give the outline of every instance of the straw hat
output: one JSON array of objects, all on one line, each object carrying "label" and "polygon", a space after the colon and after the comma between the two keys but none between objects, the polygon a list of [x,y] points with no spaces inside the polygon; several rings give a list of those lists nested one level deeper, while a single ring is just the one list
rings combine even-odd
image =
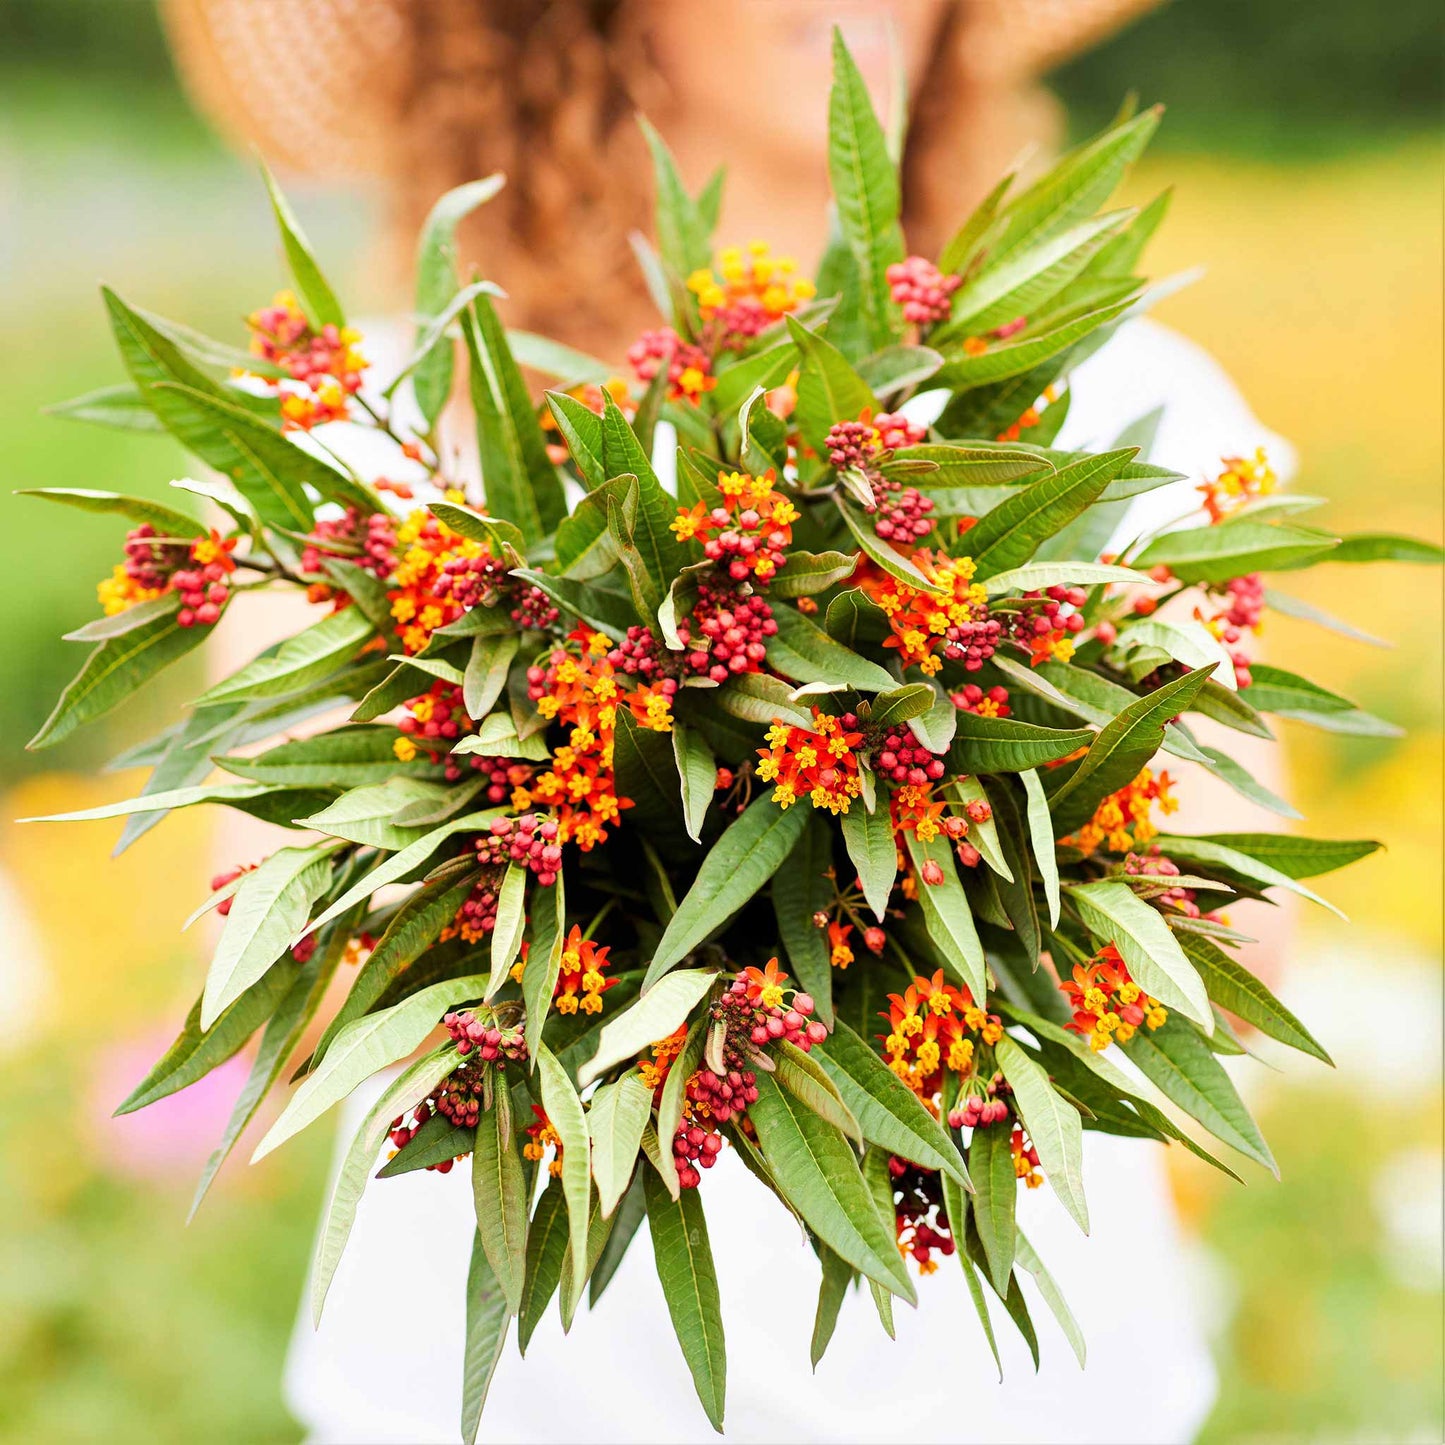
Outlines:
[{"label": "straw hat", "polygon": [[[182,78],[197,104],[231,139],[256,147],[284,168],[332,177],[374,172],[379,149],[401,114],[404,101],[395,60],[408,32],[407,7],[432,5],[436,0],[162,0],[162,13]],[[1160,0],[959,0],[966,33],[966,70],[970,83],[993,92],[1017,88],[1105,38]],[[534,0],[539,16],[557,4]]]}]

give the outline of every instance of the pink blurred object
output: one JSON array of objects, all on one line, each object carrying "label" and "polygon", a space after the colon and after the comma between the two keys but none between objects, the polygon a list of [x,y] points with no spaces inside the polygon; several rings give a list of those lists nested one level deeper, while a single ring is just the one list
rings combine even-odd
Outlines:
[{"label": "pink blurred object", "polygon": [[250,1068],[249,1058],[236,1056],[197,1082],[134,1113],[112,1118],[113,1112],[171,1043],[170,1034],[154,1033],[113,1043],[101,1052],[90,1074],[84,1122],[100,1160],[117,1172],[152,1180],[193,1179],[220,1139]]}]

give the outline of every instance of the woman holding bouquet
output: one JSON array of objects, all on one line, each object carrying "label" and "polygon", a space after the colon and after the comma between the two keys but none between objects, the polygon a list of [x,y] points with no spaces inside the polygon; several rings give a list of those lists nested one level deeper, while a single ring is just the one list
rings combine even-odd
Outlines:
[{"label": "woman holding bouquet", "polygon": [[[497,169],[508,186],[463,227],[459,250],[510,293],[508,320],[604,356],[617,357],[656,317],[625,240],[648,213],[645,156],[632,114],[640,108],[666,135],[694,187],[724,154],[730,166],[720,234],[768,240],[774,256],[817,257],[826,238],[826,132],[829,29],[839,22],[875,96],[888,96],[900,73],[915,100],[904,155],[905,231],[912,251],[930,254],[1028,141],[1053,140],[1059,117],[1037,74],[1149,5],[1149,0],[937,0],[828,4],[796,0],[568,0],[547,4],[509,0],[323,0],[257,5],[254,0],[169,0],[167,15],[183,72],[218,121],[284,166],[382,181],[397,234],[409,237],[441,191]],[[1003,1345],[1007,1379],[999,1386],[958,1277],[923,1282],[918,1312],[898,1311],[899,1350],[883,1351],[871,1307],[851,1300],[814,1380],[806,1363],[818,1263],[780,1211],[754,1224],[767,1200],[732,1156],[705,1185],[731,1354],[729,1437],[750,1441],[1187,1440],[1208,1410],[1213,1388],[1195,1279],[1172,1217],[1161,1152],[1095,1133],[1088,1137],[1095,1230],[1086,1247],[1055,1204],[1025,1192],[1020,1215],[1078,1313],[1091,1350],[1085,1378],[1050,1338],[1037,1378],[1019,1342]],[[445,1177],[417,1171],[368,1190],[320,1332],[299,1324],[287,1372],[288,1399],[316,1442],[449,1440],[455,1435],[465,1272],[474,1218],[464,1170]],[[632,1249],[596,1313],[580,1312],[568,1342],[549,1315],[522,1358],[499,1364],[483,1435],[503,1441],[707,1439],[681,1358],[658,1329],[664,1306],[646,1249]],[[1152,458],[1195,478],[1264,444],[1280,468],[1288,450],[1260,427],[1219,369],[1188,343],[1147,322],[1135,322],[1070,378],[1073,401],[1063,445],[1101,445],[1161,406]],[[1120,525],[1130,537],[1186,510],[1192,498],[1166,487]],[[374,376],[404,351],[406,327],[367,329]],[[353,1124],[371,1097],[347,1103]]]}]

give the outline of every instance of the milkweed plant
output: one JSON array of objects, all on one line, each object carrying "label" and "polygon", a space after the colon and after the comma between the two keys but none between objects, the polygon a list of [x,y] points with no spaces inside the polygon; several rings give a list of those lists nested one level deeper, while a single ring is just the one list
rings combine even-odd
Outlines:
[{"label": "milkweed plant", "polygon": [[[1158,415],[1144,416],[1100,453],[1058,449],[1072,369],[1149,301],[1139,258],[1166,205],[1101,210],[1159,120],[1131,110],[1024,189],[1004,179],[933,260],[909,253],[901,228],[898,156],[840,39],[830,106],[831,238],[814,279],[760,242],[713,251],[722,173],[692,196],[652,129],[657,243],[636,248],[663,321],[629,348],[630,381],[587,355],[499,322],[494,282],[457,275],[454,230],[502,184],[495,176],[443,195],[420,238],[413,354],[384,390],[284,198],[266,177],[294,287],[252,314],[245,351],[103,295],[129,381],[56,408],[77,419],[176,437],[206,470],[176,484],[207,512],[104,492],[46,489],[33,495],[133,522],[95,619],[67,636],[91,651],[31,746],[59,744],[224,627],[244,631],[248,593],[294,591],[302,629],[205,690],[173,725],[115,761],[151,769],[139,797],[66,818],[125,817],[124,846],[176,809],[221,803],[276,827],[275,851],[221,874],[196,912],[221,915],[206,984],[171,1048],[119,1109],[128,1113],[186,1087],[249,1046],[252,1070],[196,1198],[273,1093],[285,1102],[255,1153],[264,1156],[383,1070],[386,1082],[344,1154],[319,1233],[311,1293],[318,1317],[369,1179],[469,1166],[478,1222],[468,1266],[462,1436],[473,1440],[493,1368],[514,1323],[522,1350],[555,1296],[564,1326],[599,1301],[644,1220],[679,1344],[707,1418],[723,1429],[725,1332],[705,1213],[709,1169],[731,1151],[778,1202],[762,1229],[800,1221],[822,1277],[811,1349],[816,1364],[858,1279],[886,1331],[938,1268],[961,1268],[991,1351],[990,1292],[1038,1355],[1027,1281],[1083,1361],[1079,1327],[1016,1220],[1016,1193],[1045,1184],[1086,1233],[1083,1134],[1090,1129],[1184,1147],[1230,1173],[1196,1131],[1273,1170],[1271,1152],[1222,1065],[1245,1025],[1328,1064],[1324,1048],[1237,956],[1247,912],[1379,847],[1244,830],[1198,837],[1168,831],[1176,800],[1202,772],[1285,818],[1294,810],[1192,727],[1198,717],[1257,739],[1281,716],[1344,734],[1395,730],[1302,676],[1251,656],[1269,610],[1354,632],[1274,586],[1274,575],[1317,565],[1439,557],[1408,537],[1334,534],[1299,520],[1318,501],[1279,489],[1265,454],[1225,458],[1195,492],[1147,457]],[[449,426],[469,402],[482,486],[465,484],[438,427],[456,389]],[[1170,485],[1184,498],[1176,524],[1144,535],[1129,526],[1132,499]],[[341,460],[356,427],[390,463],[368,478]],[[554,380],[538,405],[527,372]]]}]

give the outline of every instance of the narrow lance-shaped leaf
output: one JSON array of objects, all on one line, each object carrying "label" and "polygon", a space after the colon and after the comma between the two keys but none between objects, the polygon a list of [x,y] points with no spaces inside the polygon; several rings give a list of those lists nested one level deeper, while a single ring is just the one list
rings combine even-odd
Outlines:
[{"label": "narrow lance-shaped leaf", "polygon": [[974,1128],[969,1148],[970,1175],[974,1184],[974,1195],[969,1204],[984,1250],[990,1276],[995,1288],[1001,1295],[1006,1293],[1015,1253],[1017,1234],[1015,1217],[1018,1187],[1007,1125],[1000,1124]]},{"label": "narrow lance-shaped leaf", "polygon": [[564,876],[560,871],[552,885],[536,887],[533,891],[530,919],[532,931],[531,946],[522,976],[522,992],[526,1007],[526,1042],[535,1067],[539,1055],[547,1016],[551,1008],[565,943],[566,927]]},{"label": "narrow lance-shaped leaf", "polygon": [[477,1227],[486,1258],[512,1314],[520,1311],[524,1286],[526,1262],[527,1208],[526,1176],[514,1137],[509,1096],[503,1074],[496,1074],[493,1106],[480,1114],[473,1145],[472,1182]]},{"label": "narrow lance-shaped leaf", "polygon": [[716,971],[699,969],[673,972],[652,986],[630,1007],[610,1019],[602,1028],[596,1054],[578,1071],[579,1084],[583,1087],[620,1062],[634,1057],[651,1044],[670,1035],[686,1020],[717,978]]},{"label": "narrow lance-shaped leaf", "polygon": [[644,1189],[655,1262],[673,1326],[704,1409],[715,1430],[722,1434],[726,1383],[726,1360],[719,1291],[699,1189],[683,1190],[674,1200],[655,1170],[644,1168]]},{"label": "narrow lance-shaped leaf", "polygon": [[513,1315],[500,1284],[491,1270],[480,1236],[473,1241],[467,1284],[462,1392],[461,1435],[464,1445],[475,1445],[481,1416],[497,1363],[500,1358]]},{"label": "narrow lance-shaped leaf", "polygon": [[591,1173],[588,1126],[582,1104],[564,1068],[549,1048],[542,1044],[537,1050],[538,1072],[543,1107],[560,1140],[562,1186],[568,1214],[573,1298],[579,1298],[586,1282],[588,1229],[591,1195]]},{"label": "narrow lance-shaped leaf", "polygon": [[619,1079],[598,1089],[589,1101],[588,1120],[592,1146],[592,1166],[603,1217],[611,1216],[626,1190],[634,1171],[643,1132],[651,1112],[652,1092],[636,1070],[630,1070]]},{"label": "narrow lance-shaped leaf", "polygon": [[808,811],[800,806],[782,810],[767,797],[757,798],[718,840],[704,860],[693,883],[666,928],[649,967],[643,988],[649,988],[698,944],[743,906],[779,868],[805,827]]},{"label": "narrow lance-shaped leaf", "polygon": [[1043,1068],[1006,1034],[995,1047],[996,1060],[1013,1092],[1015,1105],[1039,1156],[1048,1183],[1082,1231],[1088,1233],[1089,1221],[1082,1181],[1082,1123],[1078,1111],[1058,1094]]}]

